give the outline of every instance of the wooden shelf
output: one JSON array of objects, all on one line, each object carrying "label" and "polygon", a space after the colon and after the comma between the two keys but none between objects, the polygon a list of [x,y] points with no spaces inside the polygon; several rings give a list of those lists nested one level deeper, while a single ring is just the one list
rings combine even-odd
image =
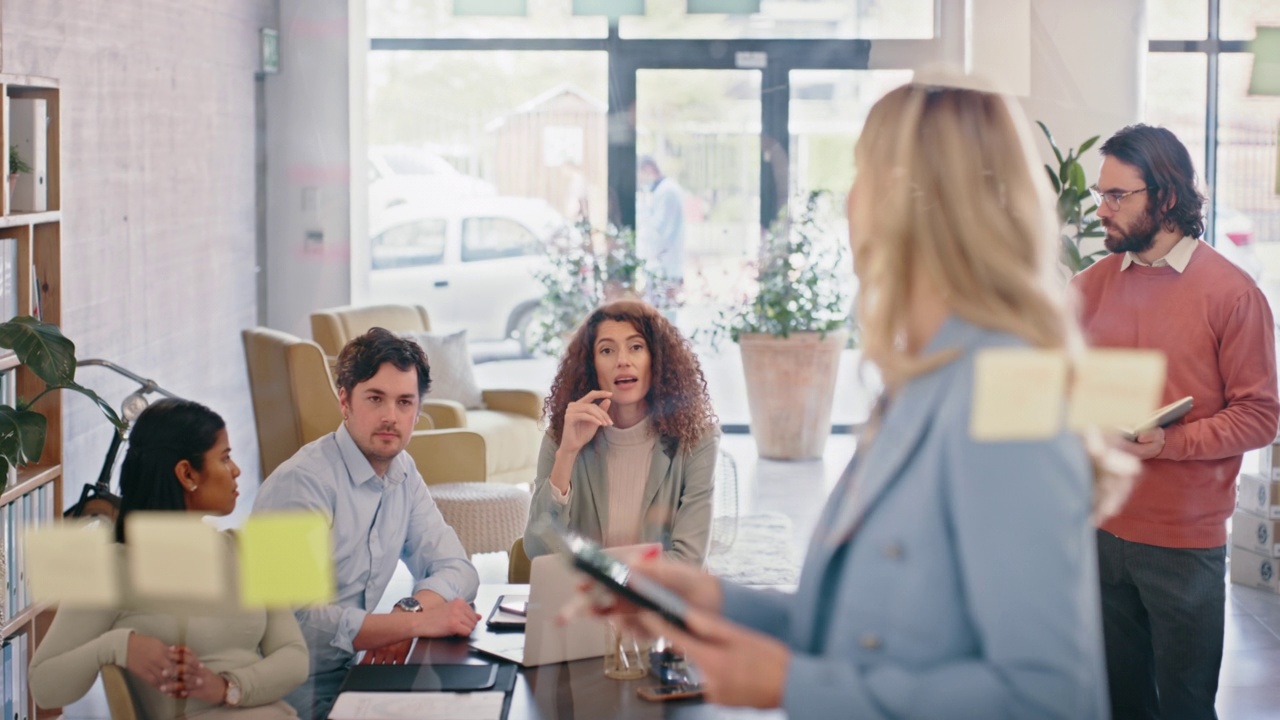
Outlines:
[{"label": "wooden shelf", "polygon": [[57,81],[51,78],[38,76],[0,73],[0,84],[15,86],[48,89],[57,89],[59,86]]},{"label": "wooden shelf", "polygon": [[4,216],[0,216],[0,228],[5,228],[18,226],[57,222],[61,220],[61,211],[43,211],[45,212],[21,213],[15,213]]},{"label": "wooden shelf", "polygon": [[[60,464],[51,466],[30,466],[19,468],[17,482],[11,487],[7,488],[0,496],[0,506],[10,503],[31,491],[60,477],[62,469]],[[60,514],[61,510],[57,507],[56,511]]]},{"label": "wooden shelf", "polygon": [[28,606],[17,615],[0,626],[0,633],[3,637],[8,638],[28,624],[34,619],[36,615],[44,609],[44,605],[37,605],[33,604]]}]

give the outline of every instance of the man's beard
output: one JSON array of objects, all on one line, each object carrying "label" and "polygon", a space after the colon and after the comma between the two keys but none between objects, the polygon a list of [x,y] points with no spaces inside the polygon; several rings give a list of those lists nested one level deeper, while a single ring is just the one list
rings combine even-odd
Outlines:
[{"label": "man's beard", "polygon": [[1114,254],[1129,252],[1140,254],[1152,248],[1161,225],[1149,213],[1144,213],[1141,218],[1130,228],[1123,228],[1117,223],[1108,223],[1104,221],[1104,228],[1106,232],[1104,243],[1107,250]]}]

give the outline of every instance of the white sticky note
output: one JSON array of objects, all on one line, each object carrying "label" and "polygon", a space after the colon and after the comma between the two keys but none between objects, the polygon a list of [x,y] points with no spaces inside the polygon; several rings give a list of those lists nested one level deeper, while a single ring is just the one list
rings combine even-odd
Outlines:
[{"label": "white sticky note", "polygon": [[1091,349],[1082,356],[1076,365],[1068,415],[1068,426],[1075,431],[1092,426],[1109,429],[1134,426],[1153,412],[1160,404],[1165,381],[1166,359],[1163,353],[1153,350],[1111,349]]},{"label": "white sticky note", "polygon": [[137,512],[129,515],[126,521],[128,575],[135,595],[142,600],[171,600],[220,602],[228,598],[227,577],[227,542],[216,529],[205,523],[199,515],[184,513],[151,513]]},{"label": "white sticky note", "polygon": [[115,607],[120,603],[118,546],[113,542],[112,526],[106,523],[69,521],[30,529],[23,538],[26,557],[26,576],[34,602],[72,607]]},{"label": "white sticky note", "polygon": [[1066,390],[1067,364],[1065,356],[1057,351],[1021,348],[995,348],[980,351],[975,359],[974,394],[970,430],[973,440],[984,441],[1030,440],[1051,437],[1060,431]]}]

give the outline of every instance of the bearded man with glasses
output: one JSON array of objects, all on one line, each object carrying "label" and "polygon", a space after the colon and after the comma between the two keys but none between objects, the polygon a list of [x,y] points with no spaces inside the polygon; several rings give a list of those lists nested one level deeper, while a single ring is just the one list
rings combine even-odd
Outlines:
[{"label": "bearded man with glasses", "polygon": [[1139,480],[1126,505],[1097,530],[1105,641],[1113,718],[1216,718],[1214,703],[1223,652],[1226,524],[1235,506],[1235,480],[1245,452],[1272,443],[1280,420],[1272,312],[1253,280],[1202,240],[1204,197],[1197,191],[1194,168],[1185,146],[1167,129],[1134,124],[1121,130],[1102,145],[1103,162],[1097,184],[1091,189],[1106,236],[1104,245],[1112,254],[1077,276],[1072,284],[1081,297],[1083,330],[1093,346],[1155,349],[1166,353],[1168,368],[1161,404],[1192,395],[1195,407],[1177,424],[1140,433],[1134,442],[1119,440],[1144,463]]}]

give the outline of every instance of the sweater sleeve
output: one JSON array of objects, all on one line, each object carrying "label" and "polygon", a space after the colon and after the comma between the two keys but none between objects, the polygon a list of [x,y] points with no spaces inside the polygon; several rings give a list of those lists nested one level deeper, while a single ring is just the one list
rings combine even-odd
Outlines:
[{"label": "sweater sleeve", "polygon": [[247,666],[226,672],[234,677],[242,692],[242,706],[249,707],[269,704],[281,699],[307,679],[309,670],[309,656],[307,647],[297,621],[291,610],[268,611],[266,629],[260,645],[263,658]]},{"label": "sweater sleeve", "polygon": [[113,609],[96,610],[63,608],[58,610],[47,634],[37,648],[29,668],[29,687],[37,705],[43,708],[57,708],[73,703],[85,695],[93,685],[102,666],[112,664],[123,667],[127,665],[128,640],[132,631],[128,628],[113,628],[119,614]]},{"label": "sweater sleeve", "polygon": [[1275,440],[1280,419],[1280,401],[1278,397],[1273,316],[1264,294],[1255,287],[1242,294],[1234,306],[1220,335],[1218,364],[1222,377],[1226,407],[1209,417],[1169,427],[1165,432],[1165,445],[1158,458],[1177,461],[1221,459],[1240,455],[1247,451],[1267,445]]}]

